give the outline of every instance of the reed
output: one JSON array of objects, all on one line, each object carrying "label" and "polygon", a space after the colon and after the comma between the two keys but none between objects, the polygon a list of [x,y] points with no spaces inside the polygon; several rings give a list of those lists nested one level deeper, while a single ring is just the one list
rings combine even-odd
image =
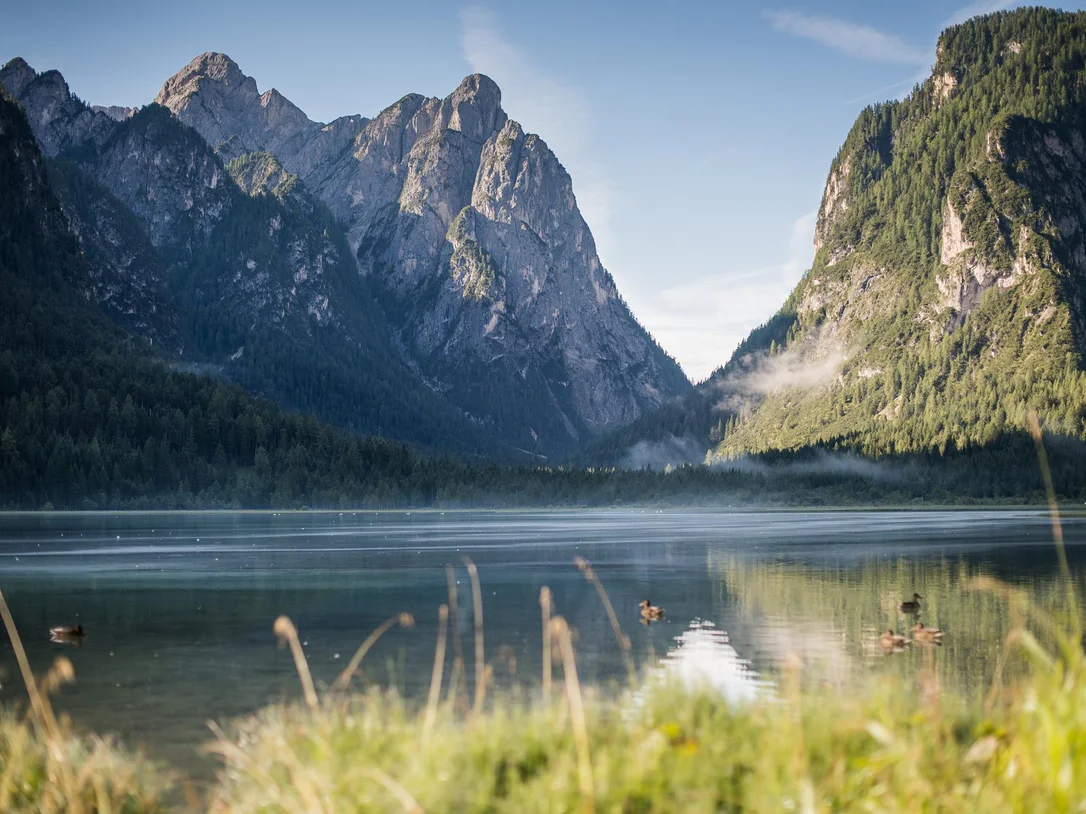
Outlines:
[{"label": "reed", "polygon": [[273,631],[278,638],[287,642],[290,648],[302,686],[306,704],[311,710],[315,710],[319,703],[309,667],[298,636],[296,627],[287,616],[279,616],[273,626]]},{"label": "reed", "polygon": [[552,646],[550,636],[550,624],[553,607],[552,595],[548,586],[542,586],[539,598],[542,616],[542,697],[549,702],[552,690]]},{"label": "reed", "polygon": [[173,784],[173,776],[148,761],[141,755],[126,752],[109,739],[95,736],[81,737],[73,734],[66,719],[57,719],[48,696],[75,679],[74,667],[67,657],[59,656],[41,680],[35,677],[6,600],[0,591],[0,617],[8,634],[31,705],[28,719],[19,720],[11,710],[0,710],[0,812],[15,812],[157,812],[165,809],[164,801]]},{"label": "reed", "polygon": [[458,592],[456,582],[455,569],[450,563],[446,563],[445,568],[448,596],[448,602],[451,626],[453,631],[453,665],[450,679],[448,695],[449,699],[455,699],[459,689],[459,683],[464,674],[464,662],[462,638],[460,631],[460,622],[458,600]]},{"label": "reed", "polygon": [[438,635],[432,672],[424,725],[424,730],[428,732],[432,729],[436,719],[446,653],[446,647],[447,627],[449,611],[448,606],[443,604],[439,608],[439,618]]},{"label": "reed", "polygon": [[477,568],[469,558],[465,557],[464,562],[471,581],[473,600],[473,607],[475,662],[475,689],[472,714],[478,715],[482,709],[486,693],[487,673],[485,661],[483,608],[481,588]]},{"label": "reed", "polygon": [[410,613],[402,612],[385,620],[362,642],[350,661],[333,684],[333,689],[342,691],[347,689],[366,655],[383,634],[393,627],[398,625],[403,628],[410,628],[414,626],[414,618]]},{"label": "reed", "polygon": [[576,668],[576,663],[569,626],[563,617],[559,616],[550,621],[552,635],[557,640],[562,658],[566,697],[571,719],[577,755],[578,778],[581,794],[581,809],[589,814],[595,810],[595,796],[590,747],[583,698]]},{"label": "reed", "polygon": [[623,632],[612,604],[602,584],[596,575],[591,565],[585,558],[578,556],[573,560],[585,577],[595,588],[608,616],[613,632],[621,650],[624,663],[631,685],[637,682],[637,673],[632,656],[630,639]]}]

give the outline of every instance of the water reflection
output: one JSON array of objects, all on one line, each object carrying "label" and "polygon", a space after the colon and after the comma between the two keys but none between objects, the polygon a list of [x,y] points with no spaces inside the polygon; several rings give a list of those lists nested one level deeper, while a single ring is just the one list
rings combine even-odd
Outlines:
[{"label": "water reflection", "polygon": [[771,683],[760,678],[748,661],[742,659],[729,642],[726,632],[718,629],[712,622],[695,619],[686,630],[674,638],[676,643],[659,663],[658,674],[661,679],[677,681],[689,689],[700,690],[708,688],[718,692],[732,704],[750,702],[769,691]]}]

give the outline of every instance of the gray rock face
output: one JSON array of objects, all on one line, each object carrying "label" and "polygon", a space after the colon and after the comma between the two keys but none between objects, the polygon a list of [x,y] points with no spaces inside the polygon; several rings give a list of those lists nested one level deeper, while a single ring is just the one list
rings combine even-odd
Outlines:
[{"label": "gray rock face", "polygon": [[69,162],[53,162],[50,172],[50,182],[57,195],[71,231],[78,239],[90,273],[89,295],[117,322],[130,331],[148,338],[154,346],[172,352],[180,350],[179,320],[168,290],[165,265],[135,216],[107,190]]},{"label": "gray rock face", "polygon": [[127,119],[134,115],[138,112],[138,108],[135,107],[91,105],[92,111],[105,114],[112,119],[119,122]]},{"label": "gray rock face", "polygon": [[224,55],[203,54],[166,82],[157,100],[228,155],[255,150],[271,152],[346,225],[351,248],[379,294],[389,324],[409,362],[449,399],[520,446],[541,452],[567,449],[598,432],[629,421],[690,386],[680,369],[636,322],[598,258],[592,235],[578,210],[569,175],[543,141],[506,117],[497,84],[483,75],[468,76],[446,99],[407,95],[372,119],[345,117],[325,126],[313,122],[273,90],[260,95],[255,83]]},{"label": "gray rock face", "polygon": [[[262,186],[242,191],[205,140],[156,104],[120,121],[90,109],[71,96],[61,74],[53,71],[37,75],[23,60],[14,60],[0,72],[0,83],[18,100],[46,154],[70,153],[72,169],[56,173],[66,216],[91,260],[93,292],[121,324],[160,341],[176,341],[174,318],[163,324],[155,317],[166,310],[164,280],[170,272],[182,279],[174,293],[186,306],[230,314],[230,321],[281,328],[299,336],[333,324],[344,327],[344,338],[351,342],[347,304],[336,300],[326,273],[357,273],[349,251],[309,222],[314,203],[289,209],[277,206],[262,207],[245,193],[271,192]],[[227,241],[225,235],[255,220],[262,224],[247,239]]]},{"label": "gray rock face", "polygon": [[168,108],[184,122],[192,125],[198,121],[203,127],[197,128],[206,141],[228,160],[249,152],[266,150],[277,154],[297,149],[297,144],[320,127],[274,89],[259,94],[255,80],[242,74],[237,64],[224,54],[206,53],[199,56],[168,80],[154,101]]},{"label": "gray rock face", "polygon": [[48,71],[38,75],[22,58],[15,58],[0,69],[0,84],[22,106],[42,150],[47,157],[53,157],[74,147],[90,143],[101,143],[112,130],[115,122],[103,112],[96,112],[72,95],[62,75],[56,71]]}]

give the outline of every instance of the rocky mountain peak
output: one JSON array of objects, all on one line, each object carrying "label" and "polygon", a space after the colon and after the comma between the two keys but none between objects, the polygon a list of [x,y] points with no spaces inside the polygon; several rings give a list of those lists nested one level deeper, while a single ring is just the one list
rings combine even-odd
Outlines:
[{"label": "rocky mountain peak", "polygon": [[321,126],[311,120],[298,108],[275,89],[260,93],[255,79],[246,75],[230,57],[222,53],[208,52],[197,57],[164,83],[154,102],[169,109],[182,121],[195,129],[228,160],[252,151],[271,150],[280,151],[284,144],[304,134],[308,134]]},{"label": "rocky mountain peak", "polygon": [[9,61],[0,71],[0,82],[12,97],[16,98],[22,93],[26,86],[37,78],[37,74],[31,66],[21,57],[16,57]]},{"label": "rocky mountain peak", "polygon": [[238,88],[251,84],[255,90],[255,80],[245,75],[235,61],[225,54],[213,52],[205,52],[195,58],[166,82],[156,101],[163,104],[162,97],[168,93],[172,96],[182,95],[197,89],[191,86],[205,80],[216,83],[226,88]]},{"label": "rocky mountain peak", "polygon": [[64,78],[59,71],[51,70],[38,74],[22,58],[15,58],[0,70],[0,87],[21,105],[44,155],[54,157],[89,142],[100,143],[109,133],[115,123],[107,114],[93,110],[71,94]]},{"label": "rocky mountain peak", "polygon": [[464,79],[445,102],[451,109],[451,114],[447,125],[449,129],[457,130],[473,141],[482,142],[503,126],[507,118],[501,107],[501,91],[497,84],[490,78],[482,74],[472,74]]}]

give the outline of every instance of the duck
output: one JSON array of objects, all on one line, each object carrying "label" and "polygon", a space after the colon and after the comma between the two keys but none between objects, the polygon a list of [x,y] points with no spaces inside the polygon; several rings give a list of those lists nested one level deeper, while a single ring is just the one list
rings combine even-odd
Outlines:
[{"label": "duck", "polygon": [[644,599],[639,603],[641,616],[644,621],[657,621],[663,617],[664,612],[661,607],[652,605],[649,599]]},{"label": "duck", "polygon": [[86,634],[82,624],[75,625],[66,625],[49,628],[50,640],[57,643],[80,644]]},{"label": "duck", "polygon": [[943,635],[943,631],[939,628],[929,627],[919,621],[918,620],[912,629],[914,639],[921,642],[936,643],[941,644]]},{"label": "duck", "polygon": [[919,612],[921,607],[920,601],[922,598],[918,593],[914,593],[911,600],[906,600],[900,603],[900,610],[905,613],[910,614],[915,614]]},{"label": "duck", "polygon": [[897,634],[891,629],[887,629],[880,635],[880,643],[884,649],[896,651],[903,650],[905,646],[909,644],[910,640],[903,635]]}]

